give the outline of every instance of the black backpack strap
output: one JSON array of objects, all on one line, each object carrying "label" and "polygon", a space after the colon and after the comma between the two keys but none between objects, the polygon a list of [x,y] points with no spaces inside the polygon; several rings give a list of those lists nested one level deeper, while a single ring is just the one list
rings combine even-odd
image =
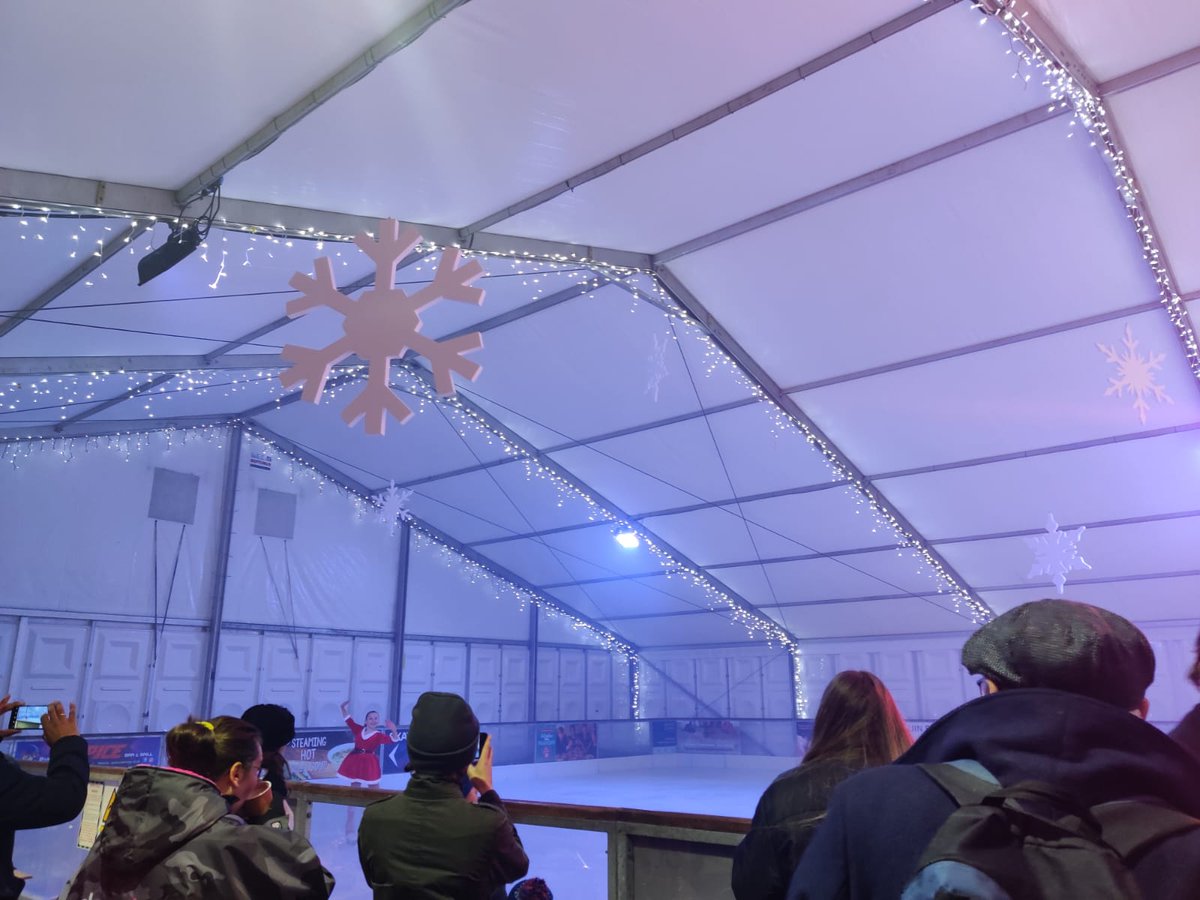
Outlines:
[{"label": "black backpack strap", "polygon": [[1151,846],[1167,838],[1194,828],[1200,828],[1200,821],[1180,811],[1151,802],[1130,800],[1110,802],[1094,807],[1091,811],[1101,826],[1104,841],[1120,854],[1122,858],[1131,861]]},{"label": "black backpack strap", "polygon": [[959,807],[977,804],[1000,787],[999,783],[991,773],[975,760],[959,760],[951,762],[936,764],[917,764],[919,768],[951,797]]}]

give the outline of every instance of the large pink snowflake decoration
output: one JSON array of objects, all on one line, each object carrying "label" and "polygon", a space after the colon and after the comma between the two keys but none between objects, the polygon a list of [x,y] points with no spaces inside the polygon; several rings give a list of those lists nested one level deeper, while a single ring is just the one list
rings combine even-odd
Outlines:
[{"label": "large pink snowflake decoration", "polygon": [[296,272],[288,284],[303,295],[286,303],[287,316],[294,318],[318,307],[327,307],[343,315],[343,337],[322,349],[286,344],[280,356],[293,364],[278,376],[286,388],[303,383],[302,400],[318,404],[333,366],[354,352],[369,364],[367,384],[342,411],[342,418],[352,427],[363,419],[366,433],[384,435],[387,413],[404,425],[414,412],[389,385],[390,362],[411,349],[430,360],[436,392],[444,396],[454,394],[453,371],[474,382],[483,368],[462,355],[483,348],[482,334],[476,332],[440,342],[422,335],[420,312],[442,298],[480,306],[485,291],[469,286],[484,273],[479,261],[472,260],[460,265],[461,251],[453,248],[444,250],[434,280],[411,296],[394,286],[397,265],[422,239],[417,229],[407,225],[402,233],[395,219],[382,220],[378,240],[372,240],[366,232],[356,235],[354,243],[376,263],[375,285],[355,300],[336,289],[331,260],[325,256],[314,261],[315,277]]}]

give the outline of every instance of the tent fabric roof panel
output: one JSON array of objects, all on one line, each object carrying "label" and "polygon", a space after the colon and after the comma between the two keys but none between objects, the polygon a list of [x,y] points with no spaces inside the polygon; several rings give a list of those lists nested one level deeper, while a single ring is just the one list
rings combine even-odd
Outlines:
[{"label": "tent fabric roof panel", "polygon": [[[597,245],[659,251],[777,206],[781,198],[803,197],[1025,112],[1049,101],[1042,85],[1011,79],[1012,61],[996,48],[1002,39],[995,23],[979,29],[977,13],[960,3],[736,113],[538,207],[494,226],[504,232]],[[638,215],[629,216],[629,197],[638,197]]]},{"label": "tent fabric roof panel", "polygon": [[[818,380],[958,348],[1153,300],[1157,293],[1108,172],[1097,153],[1083,142],[1067,139],[1065,121],[1051,121],[672,262],[670,267],[779,385],[793,389]],[[1019,166],[1016,161],[1033,159],[1038,166]],[[822,328],[810,327],[817,314]]]}]

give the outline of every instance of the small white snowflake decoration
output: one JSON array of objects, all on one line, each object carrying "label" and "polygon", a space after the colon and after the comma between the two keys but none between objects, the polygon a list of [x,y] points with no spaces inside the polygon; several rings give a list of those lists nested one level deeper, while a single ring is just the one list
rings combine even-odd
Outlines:
[{"label": "small white snowflake decoration", "polygon": [[1024,539],[1034,551],[1034,560],[1026,578],[1032,578],[1039,575],[1049,575],[1060,596],[1063,594],[1066,581],[1066,574],[1076,569],[1092,569],[1091,565],[1079,555],[1078,545],[1087,526],[1065,531],[1059,530],[1059,526],[1053,515],[1049,514],[1046,521],[1046,534]]},{"label": "small white snowflake decoration", "polygon": [[654,402],[658,403],[660,384],[669,373],[666,361],[666,352],[671,342],[671,338],[664,336],[660,341],[659,334],[652,334],[653,342],[653,349],[649,357],[648,377],[645,392],[653,397]]},{"label": "small white snowflake decoration", "polygon": [[389,526],[389,534],[394,535],[399,521],[407,521],[411,514],[408,508],[408,502],[414,492],[409,489],[397,488],[394,482],[390,482],[389,487],[380,492],[378,496],[379,504],[377,522]]},{"label": "small white snowflake decoration", "polygon": [[1173,399],[1166,393],[1165,386],[1155,382],[1155,373],[1162,368],[1165,353],[1150,353],[1145,359],[1137,350],[1139,342],[1133,338],[1130,325],[1125,325],[1124,350],[1119,352],[1112,346],[1097,343],[1098,348],[1109,362],[1117,366],[1117,377],[1109,379],[1109,385],[1104,396],[1124,396],[1127,390],[1134,399],[1133,407],[1137,412],[1141,423],[1145,424],[1149,407],[1145,399],[1151,396],[1159,403],[1165,402],[1173,404]]},{"label": "small white snowflake decoration", "polygon": [[483,348],[482,334],[475,332],[439,342],[421,334],[421,311],[441,299],[481,305],[485,291],[470,286],[484,271],[476,259],[459,265],[462,253],[454,248],[445,249],[433,281],[410,296],[394,285],[397,265],[421,240],[420,234],[409,225],[401,232],[395,219],[382,220],[378,241],[363,232],[354,237],[356,245],[376,263],[375,286],[363,292],[357,301],[339,291],[334,283],[332,261],[326,256],[314,260],[315,277],[296,272],[288,284],[303,295],[286,303],[288,317],[295,317],[322,306],[342,314],[344,336],[322,349],[286,344],[280,356],[293,364],[278,376],[285,388],[303,383],[302,399],[317,404],[333,366],[354,352],[369,363],[367,385],[343,410],[342,417],[352,428],[362,419],[367,434],[384,435],[387,413],[403,424],[413,416],[412,410],[389,385],[390,362],[411,349],[430,360],[436,391],[443,396],[454,394],[452,371],[474,381],[483,367],[462,355]]}]

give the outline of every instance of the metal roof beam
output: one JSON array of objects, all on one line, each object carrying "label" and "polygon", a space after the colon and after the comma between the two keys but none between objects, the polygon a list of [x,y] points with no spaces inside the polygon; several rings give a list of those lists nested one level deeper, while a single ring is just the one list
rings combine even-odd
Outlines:
[{"label": "metal roof beam", "polygon": [[1049,110],[1047,104],[1043,103],[1031,110],[852,178],[713,231],[696,237],[654,254],[655,265],[660,265],[787,219],[896,178],[1064,115],[1066,111],[1059,109]]},{"label": "metal roof beam", "polygon": [[305,93],[286,109],[271,118],[266,124],[225,153],[174,192],[176,203],[182,205],[199,195],[204,189],[217,182],[239,164],[263,151],[285,132],[322,105],[369,74],[383,61],[416,41],[435,23],[469,0],[432,0],[328,78]]},{"label": "metal roof beam", "polygon": [[1200,64],[1200,46],[1187,50],[1099,84],[1098,89],[1101,96],[1108,97],[1151,83],[1196,65]]},{"label": "metal roof beam", "polygon": [[82,248],[87,257],[79,264],[48,287],[37,294],[14,312],[0,313],[0,339],[51,303],[61,295],[84,280],[87,276],[100,267],[123,248],[139,231],[138,226],[131,226],[121,235],[113,237],[98,250],[92,251],[87,248]]},{"label": "metal roof beam", "polygon": [[959,0],[929,0],[915,8],[761,85],[563,181],[482,218],[460,230],[460,239],[468,243],[473,237],[500,222],[541,205],[674,142],[680,140],[843,60],[956,4]]},{"label": "metal roof beam", "polygon": [[[170,221],[180,213],[171,190],[0,167],[0,201],[33,207],[47,206],[86,210],[99,214],[153,216]],[[294,236],[326,239],[348,238],[362,231],[374,232],[378,227],[378,217],[282,205],[223,196],[216,227],[250,232],[287,233]],[[652,261],[647,253],[490,233],[475,236],[469,249],[491,253],[564,262],[595,263],[630,269],[649,270]],[[425,239],[441,247],[459,244],[459,230],[427,223],[401,223],[414,226]]]}]

